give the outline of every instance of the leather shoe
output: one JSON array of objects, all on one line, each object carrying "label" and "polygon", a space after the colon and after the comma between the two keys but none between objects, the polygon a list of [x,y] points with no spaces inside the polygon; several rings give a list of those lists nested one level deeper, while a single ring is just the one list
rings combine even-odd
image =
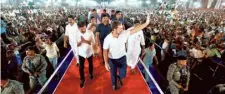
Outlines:
[{"label": "leather shoe", "polygon": [[91,80],[95,78],[94,77],[93,75],[90,75],[90,78]]},{"label": "leather shoe", "polygon": [[83,81],[81,81],[80,86],[80,88],[83,88],[84,86],[85,80]]},{"label": "leather shoe", "polygon": [[116,86],[113,86],[113,90],[117,90]]}]

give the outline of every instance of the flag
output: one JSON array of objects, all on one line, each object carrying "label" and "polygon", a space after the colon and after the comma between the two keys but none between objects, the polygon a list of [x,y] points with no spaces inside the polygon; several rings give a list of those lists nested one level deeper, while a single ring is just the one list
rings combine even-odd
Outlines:
[{"label": "flag", "polygon": [[175,5],[175,0],[170,0],[168,5],[167,10],[171,10],[173,6],[174,3]]}]

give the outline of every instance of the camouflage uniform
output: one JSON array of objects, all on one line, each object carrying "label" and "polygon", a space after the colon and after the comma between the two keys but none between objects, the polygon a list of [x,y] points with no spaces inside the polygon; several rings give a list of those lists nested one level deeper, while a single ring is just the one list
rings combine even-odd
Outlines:
[{"label": "camouflage uniform", "polygon": [[4,87],[1,87],[1,94],[25,94],[24,91],[22,83],[18,82],[19,81],[11,80],[9,79],[7,83]]},{"label": "camouflage uniform", "polygon": [[46,75],[46,73],[47,63],[45,59],[42,55],[36,54],[34,54],[36,55],[32,58],[26,56],[23,61],[22,68],[23,71],[27,73],[31,72],[32,73],[39,73],[36,75],[29,76],[30,81],[29,82],[31,90],[34,90],[36,87],[38,82],[43,86],[47,80]]},{"label": "camouflage uniform", "polygon": [[[168,71],[167,75],[167,79],[169,82],[169,89],[171,93],[172,94],[179,94],[179,92],[180,92],[187,86],[188,86],[190,78],[190,74],[189,70],[187,66],[182,68],[182,67],[179,66],[178,63],[174,63],[170,65]],[[176,86],[178,86],[178,84],[182,86],[183,88],[180,89]],[[187,79],[184,81],[182,80]],[[181,75],[186,75],[184,76]]]}]

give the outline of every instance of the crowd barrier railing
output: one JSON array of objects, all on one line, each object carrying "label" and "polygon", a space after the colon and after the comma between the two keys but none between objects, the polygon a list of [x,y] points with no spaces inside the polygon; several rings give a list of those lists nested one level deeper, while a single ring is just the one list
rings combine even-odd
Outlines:
[{"label": "crowd barrier railing", "polygon": [[[150,84],[156,85],[154,86],[157,88],[157,92],[160,94],[164,94],[164,93],[158,84],[153,76],[149,70],[150,69],[146,67],[143,61],[139,58],[139,62],[141,63],[144,68],[144,71],[147,72],[147,73],[150,78],[151,82],[154,82]],[[150,90],[152,91],[151,87]],[[153,93],[152,92],[152,94],[153,94]]]},{"label": "crowd barrier railing", "polygon": [[52,74],[47,81],[42,87],[38,93],[38,94],[42,94],[45,90],[47,90],[49,84],[52,79],[53,81],[53,79],[56,75],[61,67],[64,63],[67,58],[68,60],[68,57],[72,51],[72,49],[70,49],[70,50],[65,57],[58,66]]}]

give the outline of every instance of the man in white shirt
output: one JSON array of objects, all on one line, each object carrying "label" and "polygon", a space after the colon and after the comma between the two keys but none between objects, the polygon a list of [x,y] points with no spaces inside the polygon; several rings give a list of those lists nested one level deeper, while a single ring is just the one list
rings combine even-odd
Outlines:
[{"label": "man in white shirt", "polygon": [[[136,66],[138,62],[138,59],[141,53],[141,51],[144,51],[145,47],[145,43],[143,31],[141,29],[141,31],[136,33],[129,36],[127,43],[128,47],[127,45],[127,65],[131,67],[131,73],[134,74],[136,73],[135,69],[134,69]],[[134,28],[140,24],[140,21],[139,20],[135,20],[134,23],[134,27],[131,28]],[[141,48],[142,45],[142,50]]]},{"label": "man in white shirt", "polygon": [[78,24],[78,28],[80,32],[77,33],[77,38],[76,36],[78,50],[79,60],[79,65],[80,63],[79,67],[80,79],[81,80],[80,87],[83,88],[84,86],[85,80],[84,69],[84,65],[85,59],[87,59],[89,64],[89,69],[90,79],[93,79],[93,58],[92,60],[93,56],[93,50],[92,46],[93,47],[95,43],[95,40],[93,32],[86,29],[86,24],[83,22],[79,22]]},{"label": "man in white shirt", "polygon": [[[127,69],[126,60],[126,55],[125,44],[127,40],[130,35],[142,30],[143,29],[149,24],[150,16],[148,15],[146,22],[143,24],[141,24],[134,28],[127,30],[123,30],[123,26],[121,22],[117,21],[112,22],[112,32],[109,34],[107,36],[104,40],[103,49],[104,49],[103,53],[104,55],[105,67],[108,72],[110,69],[111,78],[114,91],[115,90],[118,88],[116,82],[117,84],[117,79],[119,83],[119,86],[122,86],[122,80],[126,75],[126,67]],[[119,69],[119,75],[117,75],[117,69]]]},{"label": "man in white shirt", "polygon": [[77,64],[78,66],[79,63],[78,50],[76,38],[78,30],[77,25],[77,23],[76,25],[74,18],[75,20],[74,16],[70,15],[69,17],[68,15],[68,20],[69,24],[66,26],[64,40],[64,47],[67,48],[67,42],[69,39],[69,44],[70,44],[72,51],[73,49],[74,57],[76,58]]}]

